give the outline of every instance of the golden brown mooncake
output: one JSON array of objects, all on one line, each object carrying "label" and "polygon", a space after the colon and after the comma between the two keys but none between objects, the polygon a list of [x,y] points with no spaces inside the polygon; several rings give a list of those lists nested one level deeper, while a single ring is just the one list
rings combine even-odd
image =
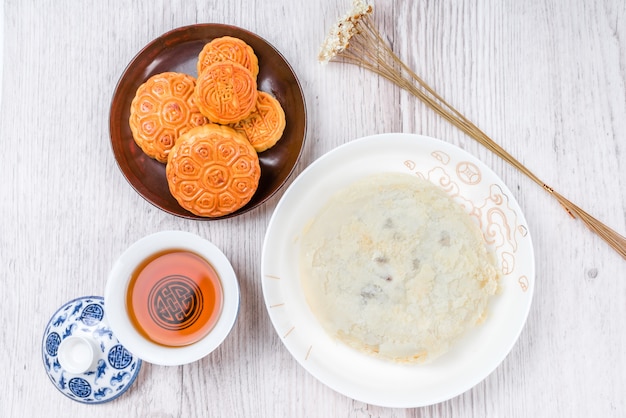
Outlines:
[{"label": "golden brown mooncake", "polygon": [[248,117],[232,125],[234,129],[246,136],[257,152],[265,151],[275,145],[282,136],[286,123],[285,114],[278,100],[266,92],[259,91],[255,111]]},{"label": "golden brown mooncake", "polygon": [[230,61],[213,63],[201,73],[197,80],[194,92],[195,102],[202,113],[213,122],[223,124],[235,123],[249,116],[255,107],[258,94],[256,81],[251,72],[241,65]]},{"label": "golden brown mooncake", "polygon": [[198,56],[197,67],[197,75],[201,74],[204,69],[210,65],[217,62],[230,61],[238,63],[248,69],[256,79],[259,71],[258,59],[252,48],[241,39],[227,36],[213,39],[213,40],[205,45]]},{"label": "golden brown mooncake", "polygon": [[169,155],[166,167],[166,175],[170,192],[182,207],[198,216],[209,217],[219,217],[232,213],[248,203],[257,189],[260,177],[260,166],[257,153],[245,137],[228,127],[214,124],[207,124],[190,130],[179,138]]},{"label": "golden brown mooncake", "polygon": [[185,74],[174,72],[164,72],[151,77],[137,89],[135,96],[131,104],[129,123],[133,137],[138,146],[150,157],[164,163],[167,161],[168,154],[179,136],[193,127],[200,126],[208,122],[207,118],[202,114],[196,105],[193,95],[196,81],[194,77]]}]

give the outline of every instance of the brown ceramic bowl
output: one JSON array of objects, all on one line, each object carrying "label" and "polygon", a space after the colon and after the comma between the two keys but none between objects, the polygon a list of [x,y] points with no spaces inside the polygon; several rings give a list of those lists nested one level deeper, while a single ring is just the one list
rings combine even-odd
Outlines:
[{"label": "brown ceramic bowl", "polygon": [[[238,215],[254,209],[272,196],[287,180],[300,156],[306,134],[306,107],[300,84],[293,70],[284,58],[274,47],[258,36],[241,28],[220,24],[199,24],[175,29],[154,40],[141,50],[126,68],[117,85],[113,96],[109,120],[112,149],[120,169],[133,188],[150,203],[171,214],[185,218],[201,220],[221,219]],[[196,77],[197,56],[205,44],[220,36],[232,36],[242,39],[253,48],[258,58],[260,70],[257,79],[258,89],[273,94],[281,104],[286,114],[286,128],[280,141],[272,148],[259,154],[261,174],[258,190],[247,205],[228,215],[218,218],[199,217],[182,208],[170,193],[165,173],[165,165],[148,157],[134,142],[129,124],[130,106],[138,87],[152,75],[167,71],[182,72]]]}]

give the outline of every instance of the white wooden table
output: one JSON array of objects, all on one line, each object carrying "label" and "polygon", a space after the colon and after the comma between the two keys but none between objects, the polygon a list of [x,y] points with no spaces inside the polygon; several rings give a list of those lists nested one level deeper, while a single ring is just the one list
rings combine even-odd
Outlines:
[{"label": "white wooden table", "polygon": [[[617,417],[626,415],[626,262],[579,222],[570,219],[558,204],[539,187],[405,93],[368,72],[344,64],[317,65],[316,55],[330,25],[349,8],[349,0],[293,1],[68,1],[4,0],[4,55],[0,120],[1,162],[0,229],[1,363],[0,416],[297,417],[352,416],[423,417]],[[463,148],[493,168],[513,192],[527,217],[536,255],[536,286],[533,306],[521,337],[501,366],[470,391],[441,404],[417,409],[386,409],[351,400],[315,380],[291,357],[272,327],[264,305],[260,277],[260,257],[265,229],[282,192],[259,208],[240,217],[216,222],[197,222],[177,218],[160,211],[133,191],[119,171],[109,144],[108,115],[113,88],[126,65],[145,44],[172,28],[206,22],[229,23],[255,32],[275,46],[292,65],[303,86],[308,112],[308,130],[302,158],[289,181],[317,158],[337,146],[359,137],[384,132],[411,132],[440,138]],[[621,233],[626,233],[626,3],[621,0],[500,2],[375,0],[377,24],[402,58],[447,99],[554,188]],[[147,234],[168,229],[191,231],[212,241],[228,255],[240,279],[242,309],[234,329],[220,349],[200,361],[179,368],[144,365],[134,386],[120,399],[98,406],[81,405],[60,395],[45,375],[40,356],[42,332],[50,316],[62,303],[81,295],[103,295],[107,274],[115,259],[132,243]]]}]

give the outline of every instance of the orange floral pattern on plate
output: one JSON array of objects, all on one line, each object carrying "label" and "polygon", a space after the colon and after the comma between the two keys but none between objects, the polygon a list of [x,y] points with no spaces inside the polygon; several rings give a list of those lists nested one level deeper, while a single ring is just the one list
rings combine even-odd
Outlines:
[{"label": "orange floral pattern on plate", "polygon": [[[436,162],[428,171],[415,171],[417,164],[411,160],[402,161],[404,166],[419,176],[429,180],[443,189],[462,206],[475,219],[483,234],[486,244],[495,251],[504,276],[510,274],[515,270],[516,256],[520,240],[528,234],[527,227],[518,224],[518,218],[517,213],[510,204],[510,199],[498,184],[488,184],[488,194],[480,200],[464,198],[461,192],[463,187],[471,187],[484,186],[482,172],[476,164],[468,161],[454,161],[446,152],[438,150],[430,154]],[[528,287],[527,279],[520,277],[518,283],[522,291],[526,291]]]}]

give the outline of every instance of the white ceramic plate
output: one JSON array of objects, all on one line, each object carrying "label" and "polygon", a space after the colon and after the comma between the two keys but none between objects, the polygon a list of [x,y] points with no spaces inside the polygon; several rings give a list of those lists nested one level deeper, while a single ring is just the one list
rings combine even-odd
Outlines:
[{"label": "white ceramic plate", "polygon": [[[410,134],[384,134],[359,139],[334,149],[310,165],[292,184],[281,199],[270,221],[264,242],[262,258],[262,284],[266,306],[275,329],[288,350],[309,373],[331,388],[351,398],[371,404],[389,407],[419,407],[444,401],[465,392],[488,376],[505,358],[517,340],[528,315],[534,288],[534,257],[531,239],[525,219],[511,192],[492,171],[477,159],[458,148],[436,139]],[[492,299],[485,322],[469,332],[446,354],[425,365],[401,365],[370,357],[348,347],[326,334],[307,305],[298,274],[299,237],[305,226],[335,192],[360,178],[377,172],[396,172],[413,173],[428,179],[445,190],[478,220],[488,244],[496,253],[504,274],[501,280],[501,292]]]}]

